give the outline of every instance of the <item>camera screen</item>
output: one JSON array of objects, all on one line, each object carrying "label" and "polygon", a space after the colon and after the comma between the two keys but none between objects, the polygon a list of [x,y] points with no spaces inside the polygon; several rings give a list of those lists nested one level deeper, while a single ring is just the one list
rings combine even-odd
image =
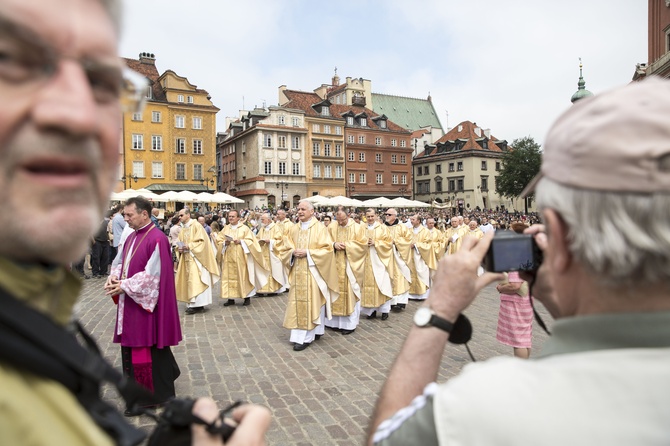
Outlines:
[{"label": "camera screen", "polygon": [[492,253],[493,269],[499,272],[508,271],[531,270],[534,268],[533,243],[533,239],[530,237],[515,237],[507,239],[494,239],[495,248]]}]

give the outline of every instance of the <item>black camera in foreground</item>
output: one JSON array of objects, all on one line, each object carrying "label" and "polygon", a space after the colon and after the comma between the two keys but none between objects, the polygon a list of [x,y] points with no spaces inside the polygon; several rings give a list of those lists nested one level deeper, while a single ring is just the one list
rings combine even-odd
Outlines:
[{"label": "black camera in foreground", "polygon": [[491,272],[528,271],[536,271],[542,262],[543,258],[542,252],[537,245],[532,235],[526,234],[518,234],[512,231],[497,231],[494,237],[483,261],[484,269]]}]

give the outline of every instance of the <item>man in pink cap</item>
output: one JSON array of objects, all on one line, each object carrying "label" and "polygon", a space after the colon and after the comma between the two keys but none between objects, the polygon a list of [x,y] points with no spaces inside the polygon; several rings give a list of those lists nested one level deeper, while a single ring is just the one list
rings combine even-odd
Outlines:
[{"label": "man in pink cap", "polygon": [[470,305],[482,288],[501,277],[495,273],[475,274],[494,236],[491,231],[482,239],[466,238],[459,253],[441,259],[429,299],[416,313],[415,322],[383,388],[372,421],[369,444],[541,444],[546,445],[591,444],[661,445],[670,439],[670,386],[666,385],[670,370],[670,81],[652,78],[578,102],[555,122],[546,139],[541,173],[527,189],[534,190],[544,224],[529,228],[545,256],[535,275],[527,277],[534,285],[531,293],[554,316],[553,333],[538,357],[526,362],[506,356],[467,366],[456,378],[442,384],[435,383],[446,342],[463,336],[460,313]]}]

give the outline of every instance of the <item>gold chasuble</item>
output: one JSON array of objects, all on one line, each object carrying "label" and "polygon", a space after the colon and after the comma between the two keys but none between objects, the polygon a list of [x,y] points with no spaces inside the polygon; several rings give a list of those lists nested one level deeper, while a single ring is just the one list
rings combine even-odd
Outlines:
[{"label": "gold chasuble", "polygon": [[446,243],[444,232],[435,227],[432,230],[428,229],[431,234],[433,242],[433,248],[435,252],[436,260],[439,261],[443,257],[445,253]]},{"label": "gold chasuble", "polygon": [[352,219],[348,219],[346,226],[342,226],[335,220],[327,227],[334,242],[345,243],[345,250],[335,250],[335,259],[339,288],[339,298],[332,305],[332,316],[349,316],[354,312],[356,303],[361,297],[361,286],[364,282],[364,263],[367,251],[367,238],[364,230],[360,225],[355,223]]},{"label": "gold chasuble", "polygon": [[468,231],[465,236],[469,237],[473,237],[479,240],[483,238],[484,236],[484,234],[478,226],[475,230],[468,230]]},{"label": "gold chasuble", "polygon": [[[255,236],[246,225],[239,224],[235,227],[228,224],[218,233],[216,238],[217,256],[221,266],[221,297],[226,299],[243,298],[248,297],[254,289],[259,289],[266,285],[269,274],[269,269],[265,264],[260,247]],[[232,242],[226,246],[225,240]],[[237,240],[242,243],[232,243]]]},{"label": "gold chasuble", "polygon": [[178,264],[175,280],[176,293],[178,301],[187,302],[203,293],[210,286],[201,280],[201,269],[204,268],[212,275],[212,284],[217,281],[220,274],[215,254],[214,249],[204,227],[196,220],[190,219],[182,228],[177,239],[188,247],[189,251],[182,253],[177,252]]},{"label": "gold chasuble", "polygon": [[459,250],[462,243],[462,239],[469,230],[468,226],[462,225],[456,228],[450,227],[446,232],[445,237],[448,245],[446,250],[448,255],[455,254]]},{"label": "gold chasuble", "polygon": [[[266,285],[256,292],[263,294],[275,293],[286,285],[288,278],[284,266],[278,256],[278,248],[282,243],[284,236],[284,228],[276,223],[272,223],[266,227],[261,226],[257,235],[257,239],[261,248],[263,257],[267,266],[269,267],[271,274]],[[264,241],[269,239],[269,243]]]},{"label": "gold chasuble", "polygon": [[[327,228],[315,218],[311,219],[303,224],[307,227],[302,229],[303,223],[297,223],[289,230],[289,235],[280,249],[282,262],[290,266],[289,281],[290,287],[287,308],[283,325],[287,329],[313,330],[319,323],[321,307],[325,305],[328,319],[332,318],[331,311],[331,304],[338,299],[338,284],[337,269],[334,263],[333,242]],[[309,265],[309,258],[294,258],[292,254],[294,249],[307,249],[313,264]]]},{"label": "gold chasuble", "polygon": [[393,253],[393,261],[392,268],[388,271],[391,275],[394,296],[401,295],[409,290],[409,283],[411,276],[408,265],[411,257],[411,250],[410,246],[412,233],[404,224],[398,224],[386,226],[390,235],[394,246]]},{"label": "gold chasuble", "polygon": [[433,245],[433,237],[429,230],[425,227],[420,225],[416,228],[411,229],[412,243],[415,247],[412,250],[412,255],[409,263],[412,279],[409,290],[409,293],[413,295],[425,294],[430,285],[430,274],[437,269],[437,262]]},{"label": "gold chasuble", "polygon": [[378,222],[374,222],[373,226],[365,225],[365,231],[368,240],[371,240],[372,246],[367,247],[365,260],[364,273],[365,276],[362,285],[361,306],[367,308],[378,308],[393,297],[393,289],[392,278],[389,271],[393,269],[393,240],[387,227]]}]

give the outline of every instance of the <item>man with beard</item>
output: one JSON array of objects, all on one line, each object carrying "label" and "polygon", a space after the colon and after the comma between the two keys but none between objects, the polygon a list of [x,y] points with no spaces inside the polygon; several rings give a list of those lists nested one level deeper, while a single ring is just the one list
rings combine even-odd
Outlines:
[{"label": "man with beard", "polygon": [[217,249],[217,256],[220,262],[221,272],[221,297],[227,300],[223,306],[230,306],[235,304],[235,298],[243,298],[243,307],[251,304],[250,298],[267,283],[270,273],[265,263],[259,243],[249,227],[240,223],[238,210],[229,210],[228,215],[228,224],[218,233],[216,241]]},{"label": "man with beard", "polygon": [[181,227],[176,244],[178,262],[176,278],[177,299],[188,304],[184,314],[194,314],[205,311],[205,306],[212,303],[212,287],[219,279],[220,273],[212,243],[203,226],[192,218],[189,208],[182,208],[178,214]]},{"label": "man with beard", "polygon": [[[411,279],[411,273],[408,266],[411,253],[411,231],[403,224],[399,224],[397,217],[397,211],[391,208],[386,211],[385,215],[386,219],[385,224],[393,241],[393,267],[388,272],[392,272],[393,296],[391,303],[391,308],[397,311],[405,309],[409,298],[409,286]],[[388,313],[382,313],[382,320],[388,319]],[[375,316],[373,313],[369,318]]]},{"label": "man with beard", "polygon": [[[112,187],[118,180],[119,145],[123,102],[128,109],[135,110],[146,87],[131,89],[132,83],[124,83],[124,70],[117,51],[119,32],[120,2],[113,0],[62,0],[50,2],[35,0],[2,0],[0,8],[0,159],[0,200],[3,204],[0,237],[0,361],[0,445],[108,445],[121,442],[120,432],[136,431],[100,396],[101,380],[90,379],[66,365],[61,341],[69,340],[70,350],[96,360],[91,363],[113,371],[102,358],[77,345],[71,336],[73,307],[81,288],[81,282],[68,271],[67,265],[83,256],[107,206]],[[268,410],[248,405],[232,414],[241,423],[227,445],[261,441],[270,421]],[[212,399],[198,399],[193,410],[194,414],[210,422],[218,419],[218,411]],[[194,444],[223,444],[201,426],[193,426]],[[18,358],[29,353],[46,351],[50,356],[30,356],[31,362],[21,362]],[[11,343],[18,343],[19,349],[10,350]],[[58,231],[44,231],[48,225]]]},{"label": "man with beard", "polygon": [[[142,197],[135,197],[128,200],[124,207],[124,218],[134,231],[125,241],[121,250],[112,264],[112,270],[105,286],[106,293],[113,297],[118,307],[113,341],[121,345],[123,370],[126,377],[132,379],[153,392],[158,403],[162,404],[175,396],[174,382],[180,373],[170,347],[178,344],[182,338],[177,307],[170,244],[164,233],[156,228],[151,219],[151,203]],[[141,414],[129,408],[126,412],[128,416]],[[156,403],[140,401],[140,406],[151,406]]]},{"label": "man with beard", "polygon": [[291,330],[290,341],[294,344],[293,351],[302,351],[323,334],[325,317],[331,318],[331,303],[337,299],[339,287],[333,253],[333,241],[327,229],[314,216],[314,207],[310,202],[302,200],[298,205],[297,210],[299,222],[293,226],[281,250],[282,261],[290,266],[289,281],[290,287],[286,312],[283,326]]},{"label": "man with beard", "polygon": [[364,261],[367,250],[367,241],[364,229],[349,218],[343,207],[339,207],[335,214],[336,221],[327,227],[334,242],[335,257],[339,286],[339,298],[332,303],[332,320],[325,320],[325,326],[338,330],[344,335],[352,334],[359,323],[360,311],[361,288],[364,278]]},{"label": "man with beard", "polygon": [[261,215],[260,220],[260,226],[257,238],[260,245],[265,263],[269,268],[271,273],[269,277],[266,285],[256,292],[260,295],[276,294],[283,293],[286,289],[285,285],[288,283],[288,276],[283,264],[277,255],[278,247],[282,242],[284,234],[281,226],[272,221],[270,214],[266,212]]}]

